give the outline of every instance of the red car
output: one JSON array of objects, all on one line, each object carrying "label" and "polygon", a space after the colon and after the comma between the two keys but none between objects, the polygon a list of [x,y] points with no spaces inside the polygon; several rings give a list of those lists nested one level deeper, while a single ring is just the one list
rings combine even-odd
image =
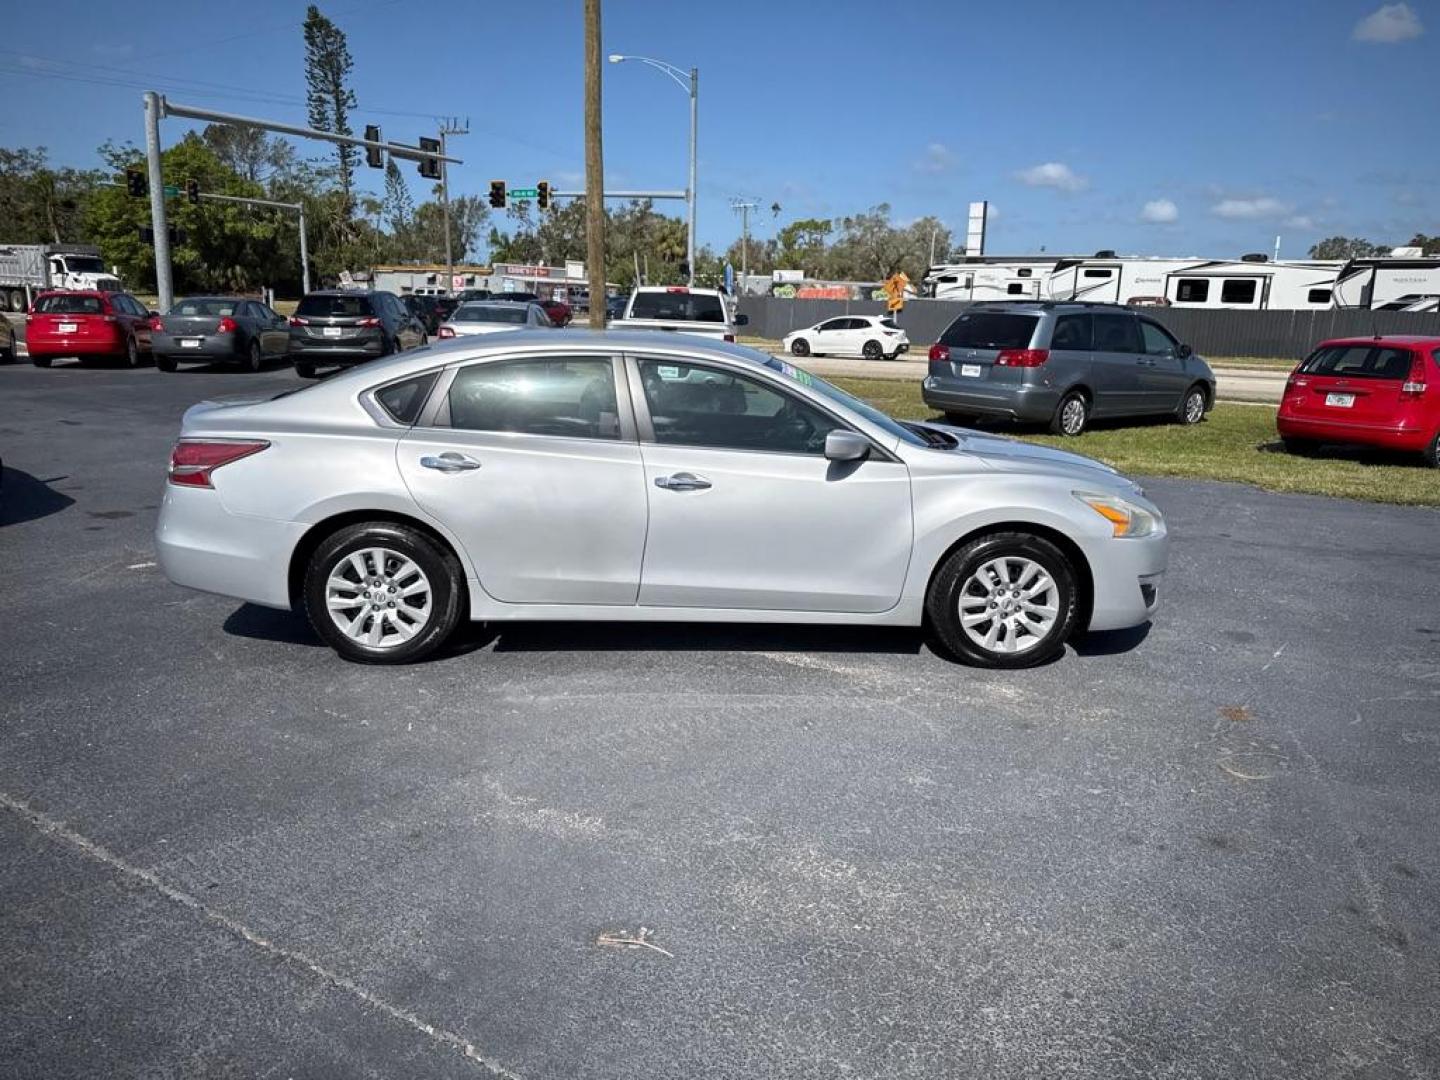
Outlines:
[{"label": "red car", "polygon": [[93,357],[122,358],[129,367],[138,366],[142,353],[149,353],[151,345],[150,312],[134,297],[126,293],[93,291],[58,291],[41,293],[35,300],[26,318],[26,345],[36,367],[50,367],[55,358],[76,356],[83,362]]},{"label": "red car", "polygon": [[538,301],[556,327],[565,327],[571,322],[573,315],[571,307],[566,303],[552,299]]},{"label": "red car", "polygon": [[1287,449],[1299,453],[1322,443],[1349,443],[1422,453],[1430,466],[1440,465],[1440,351],[1440,337],[1394,336],[1329,340],[1320,344],[1290,375],[1277,417],[1277,429]]}]

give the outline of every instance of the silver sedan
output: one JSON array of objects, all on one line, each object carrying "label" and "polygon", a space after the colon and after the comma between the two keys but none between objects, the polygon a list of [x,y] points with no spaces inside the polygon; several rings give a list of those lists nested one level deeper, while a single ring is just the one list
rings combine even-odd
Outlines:
[{"label": "silver sedan", "polygon": [[173,451],[157,536],[161,566],[175,583],[276,608],[305,610],[317,633],[347,659],[382,664],[415,660],[437,649],[461,620],[607,620],[928,625],[939,650],[974,664],[1019,668],[1052,658],[1075,633],[1141,625],[1154,613],[1167,552],[1166,524],[1138,486],[1108,467],[1080,456],[939,424],[898,422],[818,378],[755,350],[680,335],[523,330],[405,352],[273,398],[192,406]]}]

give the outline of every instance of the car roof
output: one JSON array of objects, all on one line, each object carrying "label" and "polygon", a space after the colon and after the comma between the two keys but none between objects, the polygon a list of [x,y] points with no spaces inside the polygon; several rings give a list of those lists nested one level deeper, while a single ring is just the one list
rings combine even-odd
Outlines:
[{"label": "car roof", "polygon": [[43,291],[37,295],[36,299],[51,296],[64,295],[98,297],[107,297],[115,295],[129,295],[129,293],[122,290],[118,291],[70,289],[53,289]]},{"label": "car roof", "polygon": [[1371,335],[1328,339],[1319,343],[1318,347],[1337,345],[1386,345],[1427,346],[1440,345],[1440,336],[1432,335]]}]

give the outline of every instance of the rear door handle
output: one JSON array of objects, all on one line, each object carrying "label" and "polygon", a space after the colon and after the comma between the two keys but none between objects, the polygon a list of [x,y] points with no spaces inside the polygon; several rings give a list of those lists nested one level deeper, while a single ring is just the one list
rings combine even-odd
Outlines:
[{"label": "rear door handle", "polygon": [[481,467],[481,462],[455,452],[446,452],[437,456],[431,455],[421,456],[420,465],[425,468],[447,473],[477,470]]},{"label": "rear door handle", "polygon": [[713,486],[709,481],[702,477],[686,472],[682,472],[667,476],[655,477],[654,482],[656,486],[664,489],[677,491],[709,489]]},{"label": "rear door handle", "polygon": [[1149,358],[1141,358],[1137,360],[1137,365],[1152,367],[1156,366],[1156,361]]}]

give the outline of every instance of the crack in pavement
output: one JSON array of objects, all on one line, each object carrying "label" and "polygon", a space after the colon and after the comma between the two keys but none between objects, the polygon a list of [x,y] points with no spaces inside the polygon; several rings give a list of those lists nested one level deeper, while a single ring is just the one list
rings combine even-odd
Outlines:
[{"label": "crack in pavement", "polygon": [[0,804],[47,837],[66,845],[95,861],[159,894],[174,904],[201,915],[204,919],[235,937],[347,994],[488,1070],[491,1075],[506,1080],[522,1080],[518,1075],[478,1049],[461,1035],[429,1023],[415,1013],[391,1002],[300,952],[279,945],[233,918],[206,905],[195,896],[167,883],[152,871],[133,865],[103,845],[86,837],[59,820],[33,807],[28,801],[0,790]]}]

